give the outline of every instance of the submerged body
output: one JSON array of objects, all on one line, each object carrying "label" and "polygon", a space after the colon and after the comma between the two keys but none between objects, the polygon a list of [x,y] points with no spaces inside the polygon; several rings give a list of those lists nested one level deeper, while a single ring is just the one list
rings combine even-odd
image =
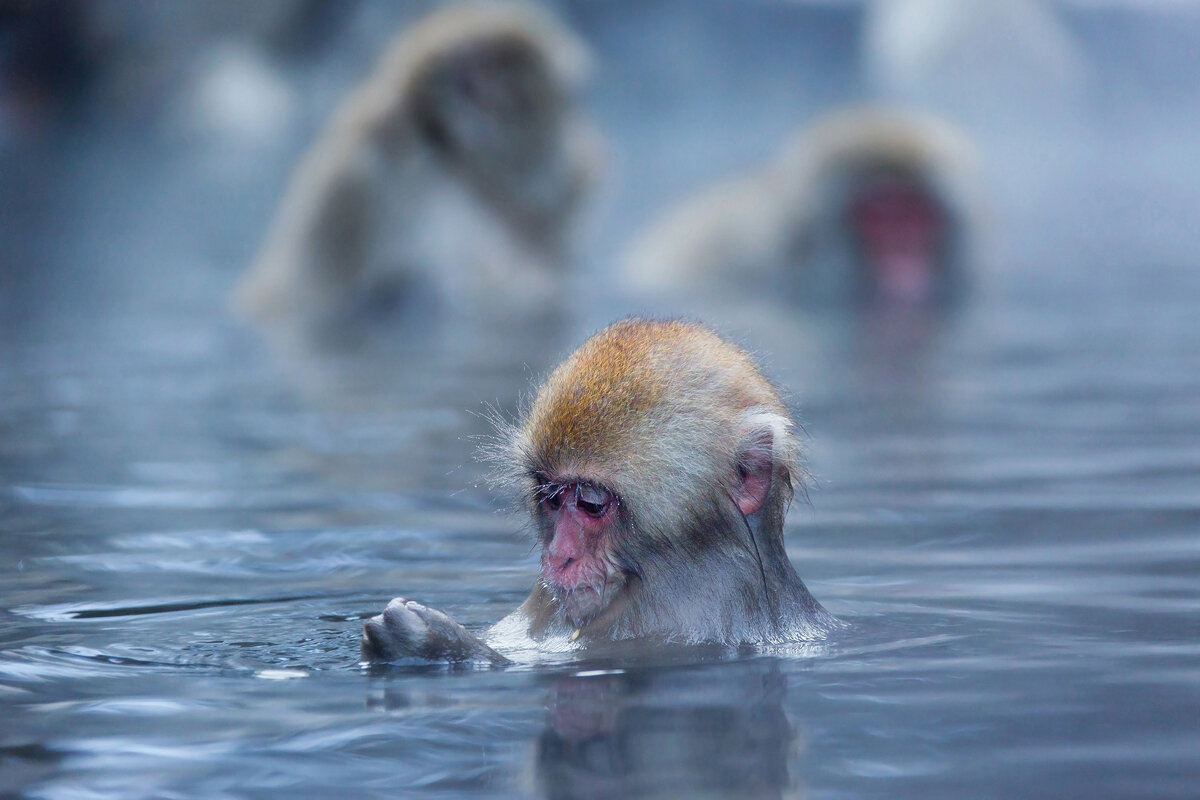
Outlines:
[{"label": "submerged body", "polygon": [[952,300],[978,255],[980,193],[972,149],[964,134],[941,119],[875,107],[836,112],[816,121],[768,165],[704,190],[669,213],[636,241],[625,259],[624,277],[634,288],[649,291],[717,291],[751,296],[780,295],[797,302],[838,303],[869,301],[924,304]]},{"label": "submerged body", "polygon": [[530,643],[598,642],[633,639],[677,643],[762,644],[816,639],[835,622],[807,590],[788,559],[783,540],[783,516],[803,476],[792,421],[780,397],[744,351],[699,324],[632,319],[616,323],[590,339],[552,373],[519,423],[504,432],[503,474],[525,496],[541,553],[541,575],[526,601],[479,640],[440,612],[400,597],[364,626],[363,655],[367,660],[388,661],[404,658],[506,661],[498,650]]}]

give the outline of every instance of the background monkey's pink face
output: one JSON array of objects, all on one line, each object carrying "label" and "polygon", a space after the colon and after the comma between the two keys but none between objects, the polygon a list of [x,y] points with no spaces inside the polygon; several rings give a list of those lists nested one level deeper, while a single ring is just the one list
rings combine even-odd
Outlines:
[{"label": "background monkey's pink face", "polygon": [[859,191],[850,208],[851,225],[861,253],[871,292],[880,298],[908,302],[920,302],[932,299],[938,277],[939,262],[946,226],[942,210],[927,190],[919,184],[901,179],[888,178],[870,182]]}]

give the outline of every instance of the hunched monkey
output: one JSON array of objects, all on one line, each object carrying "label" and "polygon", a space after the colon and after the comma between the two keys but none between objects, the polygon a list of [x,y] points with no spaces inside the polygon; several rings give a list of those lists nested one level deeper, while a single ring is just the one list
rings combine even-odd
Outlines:
[{"label": "hunched monkey", "polygon": [[484,313],[544,305],[558,286],[575,213],[601,170],[600,136],[577,108],[576,97],[589,67],[589,55],[581,41],[542,11],[509,3],[472,3],[441,8],[399,34],[372,76],[351,93],[299,165],[257,257],[235,291],[235,305],[254,318],[325,319],[396,301],[425,304],[426,300]]},{"label": "hunched monkey", "polygon": [[504,649],[633,639],[675,643],[760,644],[813,640],[836,623],[808,591],[787,557],[783,537],[784,515],[804,476],[793,421],[779,395],[743,350],[696,323],[634,319],[617,322],[592,337],[553,371],[519,421],[504,428],[497,449],[505,477],[525,498],[541,555],[540,576],[527,600],[479,639],[443,613],[400,597],[365,623],[361,646],[364,660],[384,662],[408,658],[505,663]]},{"label": "hunched monkey", "polygon": [[966,135],[946,121],[922,114],[879,108],[859,108],[831,113],[806,128],[769,165],[706,189],[667,214],[634,242],[625,260],[624,277],[635,289],[680,292],[715,290],[747,296],[782,295],[793,301],[817,303],[875,302],[924,304],[950,300],[959,292],[965,273],[977,261],[981,219],[979,179],[974,151]]}]

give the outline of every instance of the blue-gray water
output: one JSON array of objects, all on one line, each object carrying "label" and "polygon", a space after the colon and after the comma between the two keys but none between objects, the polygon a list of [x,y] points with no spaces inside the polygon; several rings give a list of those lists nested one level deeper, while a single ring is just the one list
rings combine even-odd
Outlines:
[{"label": "blue-gray water", "polygon": [[[809,53],[785,79],[762,74],[762,63],[784,64],[787,16],[771,5],[760,19],[718,9],[708,22],[681,26],[678,9],[629,21],[582,6],[574,15],[619,77],[723,41],[728,68],[694,75],[690,101],[660,106],[665,84],[612,82],[595,93],[623,175],[598,205],[592,254],[566,317],[523,329],[486,329],[456,320],[382,334],[354,353],[281,351],[225,316],[225,292],[251,250],[286,174],[288,155],[227,151],[103,120],[7,158],[2,186],[6,263],[0,354],[0,796],[45,798],[440,797],[1197,797],[1200,784],[1200,286],[1195,113],[1165,103],[1161,118],[1135,123],[1098,100],[1103,129],[1085,141],[1055,147],[1055,171],[1021,166],[1021,143],[996,146],[998,262],[979,278],[972,299],[947,317],[796,314],[778,305],[650,308],[701,314],[758,352],[805,422],[814,484],[788,517],[789,553],[814,594],[848,626],[820,646],[770,654],[677,652],[476,672],[437,668],[366,672],[356,664],[360,621],[403,592],[481,628],[508,612],[528,592],[537,564],[520,524],[489,492],[474,454],[487,403],[510,413],[532,382],[606,319],[646,307],[606,289],[604,261],[637,219],[705,176],[767,152],[791,124],[859,90],[847,67],[783,107],[789,84],[822,61]],[[838,15],[813,10],[820,41],[834,54],[853,26]],[[673,30],[679,51],[665,57],[653,43]]]}]

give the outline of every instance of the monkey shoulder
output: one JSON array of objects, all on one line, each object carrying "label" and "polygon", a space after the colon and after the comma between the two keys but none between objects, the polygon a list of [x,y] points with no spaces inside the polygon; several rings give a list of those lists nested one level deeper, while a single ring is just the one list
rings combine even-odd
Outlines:
[{"label": "monkey shoulder", "polygon": [[661,217],[636,239],[623,260],[623,277],[632,288],[649,291],[679,290],[698,283],[700,288],[744,285],[748,275],[769,273],[776,268],[786,227],[781,216],[782,195],[769,171],[754,171],[727,179],[698,193]]}]

